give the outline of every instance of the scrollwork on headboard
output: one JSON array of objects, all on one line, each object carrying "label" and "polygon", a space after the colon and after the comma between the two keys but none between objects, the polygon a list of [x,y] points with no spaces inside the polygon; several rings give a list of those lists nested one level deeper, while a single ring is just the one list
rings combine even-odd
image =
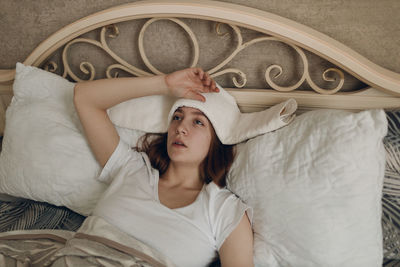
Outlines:
[{"label": "scrollwork on headboard", "polygon": [[[279,64],[274,64],[267,67],[264,74],[266,85],[277,91],[286,92],[296,90],[306,81],[312,90],[321,94],[334,94],[342,89],[345,77],[343,71],[337,68],[328,68],[322,73],[324,81],[333,82],[337,80],[326,75],[330,72],[335,72],[339,78],[339,81],[334,89],[324,89],[317,85],[312,79],[309,72],[309,62],[303,50],[297,46],[275,37],[266,35],[254,38],[248,41],[244,42],[241,30],[238,26],[227,24],[232,30],[236,37],[231,40],[236,40],[236,45],[232,44],[234,51],[215,66],[207,70],[213,78],[215,78],[229,73],[237,75],[232,77],[232,81],[236,88],[241,88],[245,86],[247,82],[247,78],[246,71],[236,68],[224,68],[243,50],[248,49],[255,44],[263,42],[281,42],[291,47],[300,57],[303,67],[303,72],[298,82],[291,86],[282,86],[275,83],[271,77],[274,70],[280,71],[275,76],[275,78],[280,76],[284,69]],[[193,48],[193,55],[191,63],[188,67],[193,67],[198,66],[200,52],[199,51],[199,43],[194,32],[186,23],[179,19],[175,18],[153,18],[148,20],[142,27],[138,39],[138,49],[142,60],[149,71],[144,70],[129,63],[111,49],[107,42],[107,38],[116,38],[119,34],[119,29],[117,25],[113,24],[102,27],[100,34],[99,40],[79,37],[71,41],[64,46],[62,53],[63,77],[69,76],[73,81],[83,81],[71,69],[68,59],[70,47],[74,44],[79,43],[86,43],[100,48],[117,62],[108,66],[105,73],[107,78],[118,77],[118,72],[111,73],[118,69],[122,70],[136,76],[144,76],[164,74],[153,65],[145,53],[144,36],[147,28],[156,21],[167,20],[175,23],[181,27],[189,37]],[[91,62],[85,61],[80,63],[79,69],[85,74],[90,76],[86,80],[91,80],[95,79],[95,67]],[[44,64],[43,68],[54,73],[59,66],[53,61],[49,61]],[[215,31],[218,36],[230,35],[230,32],[221,32],[221,22],[215,23]]]},{"label": "scrollwork on headboard", "polygon": [[[217,58],[214,63],[204,68],[216,79],[229,77],[236,89],[228,87],[228,91],[237,98],[238,104],[246,110],[261,109],[289,98],[296,98],[300,106],[307,109],[318,108],[334,108],[358,110],[369,108],[400,108],[400,75],[376,65],[349,48],[327,36],[305,26],[267,12],[234,4],[216,1],[192,1],[176,0],[164,1],[160,0],[136,2],[116,7],[91,15],[63,28],[41,43],[23,63],[27,65],[40,66],[54,72],[57,68],[55,63],[45,63],[54,52],[62,47],[63,69],[62,75],[76,81],[81,80],[70,65],[68,54],[71,46],[77,43],[85,43],[105,51],[114,62],[107,66],[105,77],[113,77],[122,71],[138,77],[163,73],[152,61],[145,50],[144,37],[149,27],[156,22],[170,22],[179,26],[189,38],[193,54],[187,67],[199,65],[202,58],[200,54],[201,47],[193,30],[185,23],[185,19],[190,19],[210,21],[214,25],[216,36],[229,36],[235,43],[228,45],[234,49],[229,55]],[[239,67],[229,65],[240,55],[261,43],[283,43],[294,52],[301,73],[292,85],[282,85],[280,81],[287,68],[280,63],[258,66],[257,72],[263,72],[264,85],[255,87],[250,85],[249,72]],[[131,20],[145,20],[137,40],[142,64],[138,66],[130,63],[109,47],[107,38],[115,39],[119,33],[118,23],[124,23]],[[308,56],[311,52],[332,64],[323,69],[319,78],[323,83],[323,87],[316,81],[310,70],[310,62]],[[0,91],[3,95],[11,93],[11,84],[14,74],[14,70],[0,70]],[[354,93],[343,89],[350,74],[365,84]],[[94,64],[84,61],[79,64],[80,71],[87,74],[87,79],[97,79]],[[242,29],[258,32],[257,36],[245,41]],[[83,35],[100,28],[100,40],[89,38]],[[228,29],[224,33],[221,28]],[[276,90],[267,90],[268,87]],[[328,83],[333,85],[325,87]]]}]

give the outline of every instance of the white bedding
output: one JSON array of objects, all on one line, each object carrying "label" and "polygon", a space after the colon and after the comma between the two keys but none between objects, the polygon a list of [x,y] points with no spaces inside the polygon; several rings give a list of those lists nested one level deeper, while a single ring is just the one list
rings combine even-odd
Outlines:
[{"label": "white bedding", "polygon": [[[387,130],[387,122],[383,110],[374,110],[357,113],[329,110],[319,110],[306,113],[294,119],[291,124],[274,132],[265,134],[238,145],[238,153],[228,178],[228,187],[254,209],[255,262],[261,266],[376,266],[382,262],[381,199],[385,155],[382,142]],[[15,96],[7,112],[7,120],[0,162],[0,193],[63,205],[82,214],[89,214],[106,186],[95,179],[100,171],[87,143],[72,104],[72,92],[73,84],[58,76],[35,68],[18,64],[14,87]],[[120,136],[133,146],[142,132],[119,128]]]}]

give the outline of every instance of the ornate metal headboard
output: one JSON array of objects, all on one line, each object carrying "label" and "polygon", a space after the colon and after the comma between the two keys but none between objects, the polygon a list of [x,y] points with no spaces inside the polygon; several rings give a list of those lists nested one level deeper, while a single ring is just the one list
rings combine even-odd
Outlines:
[{"label": "ornate metal headboard", "polygon": [[[237,100],[240,107],[244,112],[259,110],[290,98],[295,98],[299,104],[300,109],[331,108],[354,110],[377,108],[400,108],[400,74],[392,72],[377,65],[335,40],[308,27],[270,13],[234,4],[212,1],[177,1],[145,1],[132,3],[105,10],[77,21],[61,29],[40,44],[23,63],[27,65],[38,66],[61,75],[75,81],[126,74],[137,76],[143,76],[163,73],[152,61],[148,54],[149,48],[146,39],[149,29],[155,25],[168,23],[180,27],[189,38],[192,54],[190,62],[186,67],[199,65],[204,55],[200,52],[207,50],[189,24],[196,25],[197,21],[204,21],[213,27],[215,37],[229,39],[229,45],[225,42],[223,46],[230,48],[230,52],[216,58],[213,63],[207,63],[206,70],[231,93]],[[262,43],[281,43],[289,50],[300,73],[291,85],[282,85],[277,79],[284,77],[284,67],[277,63],[261,66],[255,65],[257,75],[263,77],[264,81],[255,85],[250,74],[240,67],[233,66],[232,62],[243,53]],[[118,46],[117,52],[109,45],[109,41],[117,37],[128,21],[140,21],[136,37],[139,63],[131,63],[118,53],[129,45]],[[73,67],[70,61],[69,50],[78,43],[88,44],[106,52],[107,56],[112,62],[105,67],[101,77],[94,64],[84,60]],[[0,115],[3,126],[5,110],[12,96],[12,86],[15,70],[0,70],[0,88],[1,100]],[[323,63],[320,80],[324,85],[333,84],[326,87],[318,84],[312,76],[309,58],[317,55],[330,63]],[[343,87],[348,76],[362,86],[350,92]],[[156,50],[164,44],[155,45],[150,42],[150,50]],[[58,50],[61,62],[57,63],[53,59]],[[248,66],[254,59],[246,57]],[[78,68],[87,75],[76,74]],[[155,35],[163,32],[158,30],[149,33]],[[260,57],[257,51],[251,55],[256,58]],[[168,51],[164,58],[168,59]],[[162,58],[157,61],[162,62]]]}]

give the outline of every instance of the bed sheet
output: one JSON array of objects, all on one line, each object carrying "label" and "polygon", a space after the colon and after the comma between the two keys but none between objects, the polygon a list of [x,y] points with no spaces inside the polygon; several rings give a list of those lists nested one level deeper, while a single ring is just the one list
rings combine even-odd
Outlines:
[{"label": "bed sheet", "polygon": [[154,267],[175,267],[174,263],[157,251],[138,240],[132,237],[127,235],[116,227],[111,225],[101,218],[94,216],[90,216],[85,221],[77,232],[62,230],[25,230],[13,231],[0,234],[0,264],[7,266],[62,266],[66,267],[73,266],[131,266]]}]

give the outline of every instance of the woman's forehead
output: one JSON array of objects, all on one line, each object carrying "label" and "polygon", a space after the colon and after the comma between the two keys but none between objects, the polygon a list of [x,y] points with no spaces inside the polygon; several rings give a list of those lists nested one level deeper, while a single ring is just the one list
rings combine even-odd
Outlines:
[{"label": "woman's forehead", "polygon": [[182,107],[178,107],[175,111],[174,114],[178,113],[188,116],[186,115],[193,116],[199,115],[197,116],[202,116],[207,120],[205,121],[204,121],[214,133],[215,134],[213,125],[206,115],[200,110],[196,108],[181,106]]},{"label": "woman's forehead", "polygon": [[206,117],[204,113],[198,109],[196,108],[182,106],[178,108],[174,111],[177,112],[185,114],[200,115],[201,115]]}]

